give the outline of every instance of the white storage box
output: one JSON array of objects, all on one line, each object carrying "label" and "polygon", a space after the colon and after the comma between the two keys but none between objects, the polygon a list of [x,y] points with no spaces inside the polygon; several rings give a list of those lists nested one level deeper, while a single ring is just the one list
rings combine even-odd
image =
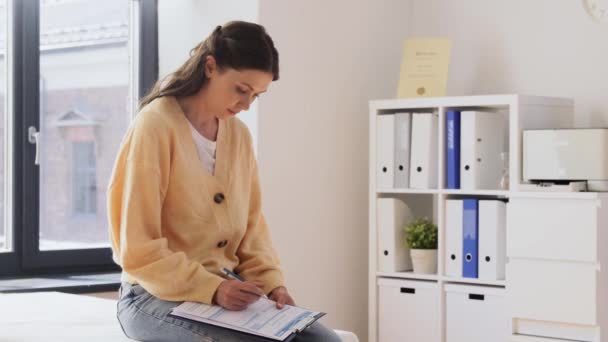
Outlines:
[{"label": "white storage box", "polygon": [[420,341],[429,342],[439,342],[440,335],[439,316],[439,289],[436,282],[402,280],[398,279],[380,278],[378,282],[379,295],[378,308],[378,314],[379,322],[378,327],[379,341],[386,342]]},{"label": "white storage box", "polygon": [[501,288],[448,284],[445,286],[446,306],[446,342],[491,342],[506,341],[511,334],[510,323],[505,301],[505,290]]}]

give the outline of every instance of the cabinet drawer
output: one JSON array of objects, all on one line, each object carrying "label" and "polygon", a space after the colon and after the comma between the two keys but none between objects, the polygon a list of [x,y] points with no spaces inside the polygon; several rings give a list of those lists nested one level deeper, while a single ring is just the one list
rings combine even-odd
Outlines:
[{"label": "cabinet drawer", "polygon": [[508,341],[511,342],[567,342],[566,340],[560,339],[547,338],[534,336],[518,335],[511,335],[511,336]]},{"label": "cabinet drawer", "polygon": [[597,262],[598,200],[564,199],[512,198],[507,206],[507,257]]},{"label": "cabinet drawer", "polygon": [[516,260],[511,260],[507,265],[507,278],[509,282],[507,295],[508,301],[511,305],[511,317],[585,325],[597,325],[597,304],[598,300],[597,289],[598,272],[595,265],[575,263],[531,260]]},{"label": "cabinet drawer", "polygon": [[439,292],[437,283],[430,282],[380,278],[378,282],[379,297],[378,306],[378,325],[379,341],[386,342],[418,341],[433,342],[439,342]]},{"label": "cabinet drawer", "polygon": [[563,341],[598,341],[598,337],[600,336],[600,326],[581,325],[568,323],[560,323],[544,321],[515,318],[513,321],[513,326],[512,333],[515,334],[527,336],[541,336],[547,338],[554,338]]}]

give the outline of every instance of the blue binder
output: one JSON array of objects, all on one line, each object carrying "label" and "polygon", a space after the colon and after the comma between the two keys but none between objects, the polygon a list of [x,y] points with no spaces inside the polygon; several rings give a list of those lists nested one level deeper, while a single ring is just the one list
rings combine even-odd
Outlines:
[{"label": "blue binder", "polygon": [[479,248],[478,243],[478,199],[464,199],[463,202],[463,277],[470,278],[478,278],[478,252]]},{"label": "blue binder", "polygon": [[446,113],[446,166],[447,180],[446,189],[460,189],[460,127],[461,115],[460,111],[454,110],[448,110]]}]

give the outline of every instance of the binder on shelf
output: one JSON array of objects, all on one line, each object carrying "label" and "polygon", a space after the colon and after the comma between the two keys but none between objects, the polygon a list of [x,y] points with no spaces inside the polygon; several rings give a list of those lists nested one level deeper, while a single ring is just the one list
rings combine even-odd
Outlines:
[{"label": "binder on shelf", "polygon": [[396,188],[409,188],[410,154],[411,121],[411,114],[407,113],[395,113],[395,157],[394,184]]},{"label": "binder on shelf", "polygon": [[394,170],[395,142],[394,138],[395,132],[395,115],[379,115],[377,118],[377,129],[376,133],[377,139],[377,151],[376,155],[377,163],[376,167],[377,181],[377,188],[394,188]]},{"label": "binder on shelf", "polygon": [[461,131],[460,127],[461,123],[461,115],[460,111],[454,110],[447,110],[446,115],[446,189],[460,189],[460,135]]},{"label": "binder on shelf", "polygon": [[469,190],[476,189],[499,189],[502,169],[502,162],[500,154],[506,151],[505,144],[505,137],[506,125],[505,120],[501,114],[488,112],[474,111],[461,111],[460,152],[461,169],[460,176],[460,188]]},{"label": "binder on shelf", "polygon": [[404,230],[405,225],[413,219],[413,215],[409,207],[403,201],[393,198],[379,198],[377,201],[377,215],[378,245],[378,270],[381,272],[396,272],[412,270],[412,265],[409,250],[406,245],[405,240],[406,234]]},{"label": "binder on shelf", "polygon": [[478,278],[478,250],[479,246],[478,241],[478,199],[464,199],[463,202],[463,259],[463,271],[462,276],[466,278]]},{"label": "binder on shelf", "polygon": [[479,214],[479,279],[490,280],[505,280],[506,236],[505,228],[506,224],[506,206],[505,202],[494,200],[480,200],[478,204]]},{"label": "binder on shelf", "polygon": [[463,247],[463,200],[447,200],[446,203],[445,222],[446,235],[446,253],[445,255],[446,275],[452,277],[461,277],[463,273],[463,263],[462,259]]},{"label": "binder on shelf", "polygon": [[437,115],[432,113],[413,113],[412,118],[411,151],[410,166],[410,188],[419,189],[432,189],[437,188]]}]

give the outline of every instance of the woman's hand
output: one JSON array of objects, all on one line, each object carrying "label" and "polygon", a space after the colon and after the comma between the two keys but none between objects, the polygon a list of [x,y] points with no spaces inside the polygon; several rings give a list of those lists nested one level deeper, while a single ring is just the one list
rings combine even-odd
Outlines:
[{"label": "woman's hand", "polygon": [[277,303],[276,307],[278,308],[276,309],[282,309],[285,304],[292,305],[294,307],[295,303],[293,299],[290,295],[285,287],[281,286],[272,290],[269,295],[269,298]]},{"label": "woman's hand", "polygon": [[224,280],[218,287],[213,298],[213,302],[223,307],[228,310],[239,311],[246,309],[250,304],[258,300],[264,294],[261,288],[262,284],[261,282],[250,281],[242,282],[235,280]]}]

